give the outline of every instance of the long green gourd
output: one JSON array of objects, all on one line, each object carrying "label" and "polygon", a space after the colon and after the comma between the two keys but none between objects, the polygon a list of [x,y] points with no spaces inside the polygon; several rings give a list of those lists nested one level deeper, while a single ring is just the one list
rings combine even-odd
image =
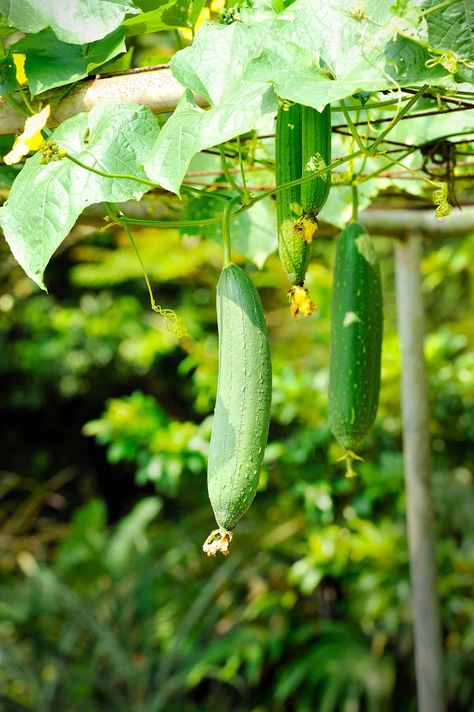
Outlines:
[{"label": "long green gourd", "polygon": [[[311,107],[301,105],[302,157],[302,166],[303,176],[331,164],[331,112],[330,105],[326,105],[321,113]],[[329,171],[313,180],[301,184],[301,200],[303,212],[303,218],[307,218],[316,228],[318,222],[317,217],[328,197],[331,185],[331,177]]]},{"label": "long green gourd", "polygon": [[210,499],[219,529],[212,531],[202,549],[210,556],[215,556],[218,551],[227,556],[233,528],[248,509],[254,498],[257,488],[269,429],[272,379],[269,340],[261,301],[253,282],[241,268],[231,263],[223,269],[217,288],[217,314],[219,337],[219,365],[217,395],[208,460],[208,489]]},{"label": "long green gourd", "polygon": [[[303,285],[311,256],[311,244],[314,232],[317,227],[317,217],[327,198],[331,182],[329,172],[310,181],[280,191],[276,193],[279,254],[282,265],[292,285],[289,293],[291,314],[295,319],[298,313],[309,315],[316,309]],[[328,104],[321,113],[313,108],[296,103],[284,103],[279,107],[277,116],[275,148],[276,158],[276,182],[277,186],[303,177],[331,163],[331,112]]]},{"label": "long green gourd", "polygon": [[335,257],[332,306],[330,372],[329,377],[329,420],[332,432],[344,450],[348,476],[353,476],[352,461],[359,458],[354,451],[369,433],[375,420],[379,399],[383,326],[383,306],[380,273],[377,256],[370,238],[362,226],[352,221],[338,238]]}]

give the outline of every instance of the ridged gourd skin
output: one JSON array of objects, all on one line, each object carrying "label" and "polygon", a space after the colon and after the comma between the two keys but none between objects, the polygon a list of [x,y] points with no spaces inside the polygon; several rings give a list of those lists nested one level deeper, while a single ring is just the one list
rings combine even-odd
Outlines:
[{"label": "ridged gourd skin", "polygon": [[[276,192],[279,255],[283,267],[291,284],[303,286],[304,280],[311,256],[311,245],[302,239],[298,226],[302,216],[301,193],[301,185],[296,186]],[[275,147],[276,175],[276,186],[302,178],[301,127],[301,104],[292,104],[288,106],[280,106],[277,113]]]},{"label": "ridged gourd skin", "polygon": [[376,416],[379,399],[383,326],[383,304],[379,264],[371,239],[362,226],[356,223],[350,223],[338,238],[335,259],[332,304],[330,370],[329,385],[329,419],[331,430],[341,446],[348,452],[355,450],[371,430]]},{"label": "ridged gourd skin", "polygon": [[[321,113],[311,107],[301,106],[302,149],[303,175],[331,163],[331,109],[328,103]],[[328,197],[331,185],[331,177],[329,171],[311,181],[301,184],[301,202],[304,216],[315,222]]]},{"label": "ridged gourd skin", "polygon": [[272,380],[269,339],[261,301],[253,282],[243,270],[234,264],[224,267],[217,286],[217,314],[219,337],[219,363],[217,396],[210,444],[208,464],[208,492],[217,523],[223,529],[231,531],[250,506],[256,493],[268,435],[270,416]]},{"label": "ridged gourd skin", "polygon": [[[331,112],[329,104],[320,112],[313,108],[296,103],[280,106],[277,114],[275,147],[276,159],[276,186],[304,177],[306,173],[314,171],[331,162]],[[311,240],[314,227],[305,225],[304,218],[316,226],[317,216],[327,199],[331,184],[330,174],[327,173],[312,180],[281,191],[276,193],[279,253],[281,261],[291,283],[298,286],[303,286],[311,255]]]}]

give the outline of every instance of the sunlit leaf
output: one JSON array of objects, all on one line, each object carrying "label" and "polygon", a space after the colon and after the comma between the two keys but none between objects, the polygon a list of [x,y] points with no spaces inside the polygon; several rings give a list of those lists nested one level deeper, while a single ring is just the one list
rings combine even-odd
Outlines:
[{"label": "sunlit leaf", "polygon": [[[0,223],[14,255],[27,274],[42,287],[44,270],[51,256],[72,228],[77,218],[87,205],[105,201],[121,201],[140,198],[148,188],[132,180],[118,180],[101,177],[64,159],[42,165],[40,154],[35,154],[26,164],[13,185],[9,198],[0,211]],[[52,138],[64,149],[86,164],[106,172],[128,174],[144,178],[141,165],[148,154],[159,130],[157,118],[147,109],[132,104],[109,101],[94,107],[89,114],[80,114],[64,122],[54,133]]]},{"label": "sunlit leaf", "polygon": [[75,44],[91,42],[100,39],[114,30],[122,21],[126,14],[135,14],[139,12],[131,0],[103,0],[99,3],[95,0],[67,0],[67,2],[58,2],[58,0],[0,0],[0,12],[4,14],[10,24],[22,31],[28,33],[36,33],[50,26],[60,41]]},{"label": "sunlit leaf", "polygon": [[43,92],[55,87],[65,85],[77,81],[91,73],[95,68],[107,62],[126,50],[122,28],[119,28],[102,39],[90,43],[85,51],[83,47],[79,45],[66,43],[58,39],[52,31],[47,29],[33,35],[28,35],[14,45],[14,50],[26,53],[25,68],[30,90],[33,95]]}]

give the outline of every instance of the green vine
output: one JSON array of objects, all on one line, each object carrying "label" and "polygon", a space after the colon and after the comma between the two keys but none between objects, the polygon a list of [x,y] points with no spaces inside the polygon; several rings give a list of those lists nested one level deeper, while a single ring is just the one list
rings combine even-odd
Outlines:
[{"label": "green vine", "polygon": [[117,205],[114,203],[106,203],[107,212],[111,222],[119,225],[125,232],[134,250],[140,265],[143,274],[150,299],[150,303],[152,310],[162,316],[165,322],[166,328],[178,338],[190,336],[181,318],[172,310],[161,306],[155,301],[151,285],[144,263],[137,245],[128,226],[123,220]]},{"label": "green vine", "polygon": [[433,6],[424,9],[419,12],[419,17],[425,17],[430,14],[434,12],[439,11],[458,3],[463,0],[446,0]]},{"label": "green vine", "polygon": [[224,255],[223,260],[225,268],[231,263],[231,247],[230,224],[230,220],[234,206],[240,199],[240,197],[235,197],[228,202],[224,208],[222,216],[222,238]]},{"label": "green vine", "polygon": [[352,222],[357,222],[358,218],[359,199],[358,192],[358,188],[356,183],[351,184],[352,196],[352,211],[351,218]]}]

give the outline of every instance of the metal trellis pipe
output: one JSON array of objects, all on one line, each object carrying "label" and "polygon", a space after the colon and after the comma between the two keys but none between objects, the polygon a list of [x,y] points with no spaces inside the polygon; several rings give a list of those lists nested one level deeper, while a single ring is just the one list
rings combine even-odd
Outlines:
[{"label": "metal trellis pipe", "polygon": [[408,232],[405,241],[397,240],[395,250],[397,311],[402,363],[401,394],[403,423],[403,449],[406,496],[408,538],[410,562],[414,627],[415,661],[418,703],[418,712],[445,712],[440,611],[438,598],[433,505],[431,486],[432,469],[429,424],[429,411],[428,392],[424,353],[424,314],[421,279],[422,238],[418,233]]}]

